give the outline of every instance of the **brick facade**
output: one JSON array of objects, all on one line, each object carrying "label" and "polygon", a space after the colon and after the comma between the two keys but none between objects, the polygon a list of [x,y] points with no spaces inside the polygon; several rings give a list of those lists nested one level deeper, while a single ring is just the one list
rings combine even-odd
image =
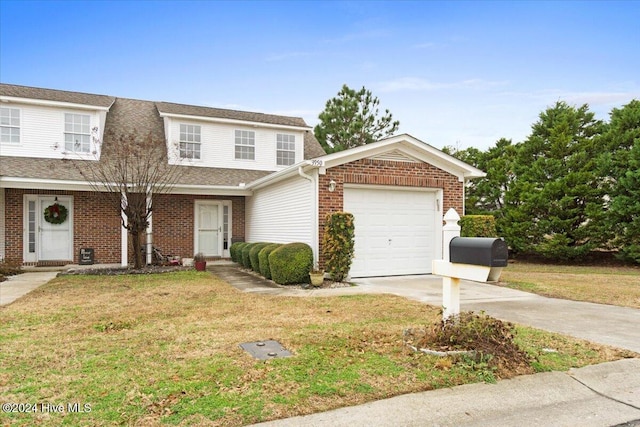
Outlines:
[{"label": "brick facade", "polygon": [[181,257],[190,257],[194,256],[195,200],[228,200],[232,202],[231,209],[232,215],[231,222],[232,228],[231,232],[233,241],[244,241],[245,235],[245,200],[243,196],[160,195],[156,197],[154,204],[153,230],[154,246],[158,247],[165,254],[177,255]]},{"label": "brick facade", "polygon": [[[443,213],[453,206],[459,213],[463,213],[463,183],[455,176],[427,163],[409,162],[386,160],[361,159],[356,161],[327,169],[325,176],[320,174],[319,185],[319,242],[320,264],[324,262],[322,255],[322,237],[326,214],[343,210],[344,190],[344,184],[361,184],[443,189]],[[336,188],[334,192],[329,192],[328,187],[331,180],[336,182]]]},{"label": "brick facade", "polygon": [[[107,199],[93,192],[60,191],[19,189],[0,189],[5,192],[5,258],[10,261],[23,263],[24,199],[24,195],[62,195],[73,196],[73,260],[60,260],[77,263],[80,248],[85,247],[94,248],[95,263],[121,263],[121,225],[119,211],[108,204]],[[189,257],[193,256],[194,242],[194,200],[230,200],[232,204],[232,236],[234,240],[244,240],[245,232],[245,204],[243,196],[158,195],[155,200],[153,224],[154,245],[161,249],[163,253]]]},{"label": "brick facade", "polygon": [[120,230],[121,224],[118,210],[109,205],[104,197],[92,192],[77,192],[22,189],[2,189],[5,193],[5,259],[15,262],[23,262],[24,198],[26,194],[32,195],[73,196],[73,260],[61,260],[77,263],[80,247],[93,247],[96,263],[120,263]]}]

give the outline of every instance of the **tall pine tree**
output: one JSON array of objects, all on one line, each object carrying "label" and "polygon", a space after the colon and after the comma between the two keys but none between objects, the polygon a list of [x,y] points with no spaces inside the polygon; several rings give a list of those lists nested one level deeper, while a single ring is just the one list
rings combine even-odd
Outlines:
[{"label": "tall pine tree", "polygon": [[598,149],[593,141],[603,130],[603,123],[596,120],[586,104],[578,108],[559,101],[554,106],[541,113],[538,121],[532,127],[532,134],[518,147],[514,169],[514,182],[505,196],[506,202],[505,217],[502,230],[510,245],[517,251],[527,253],[537,253],[547,258],[565,260],[580,258],[602,244],[595,229],[595,222],[589,219],[589,212],[602,207],[603,190],[599,185],[595,165]]}]

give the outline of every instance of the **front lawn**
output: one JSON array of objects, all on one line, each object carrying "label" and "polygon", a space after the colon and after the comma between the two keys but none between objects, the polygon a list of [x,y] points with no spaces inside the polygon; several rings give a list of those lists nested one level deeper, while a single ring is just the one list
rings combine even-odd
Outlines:
[{"label": "front lawn", "polygon": [[522,262],[515,262],[510,264],[503,270],[500,280],[501,284],[509,287],[550,297],[606,304],[640,308],[640,267],[608,266],[587,266],[539,264]]},{"label": "front lawn", "polygon": [[[502,373],[488,368],[486,364],[444,359],[412,352],[403,345],[403,329],[431,324],[439,317],[437,308],[391,295],[363,295],[320,298],[291,298],[242,293],[208,273],[178,272],[164,274],[128,276],[62,276],[10,305],[0,308],[0,403],[25,404],[8,408],[38,410],[30,413],[0,413],[0,425],[156,425],[163,424],[235,426],[327,410],[402,394],[481,381],[495,381]],[[631,354],[559,335],[518,327],[517,343],[534,358],[535,371],[560,370],[618,359]],[[240,343],[276,339],[294,354],[291,358],[256,361],[239,347]]]}]

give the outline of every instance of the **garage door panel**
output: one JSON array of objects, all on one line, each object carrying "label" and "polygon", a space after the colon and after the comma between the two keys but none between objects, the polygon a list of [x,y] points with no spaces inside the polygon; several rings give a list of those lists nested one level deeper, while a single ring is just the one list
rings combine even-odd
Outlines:
[{"label": "garage door panel", "polygon": [[434,259],[436,247],[436,227],[435,192],[412,190],[359,188],[345,188],[344,199],[344,210],[354,214],[355,234],[355,256],[350,273],[353,277],[431,273],[431,260]]}]

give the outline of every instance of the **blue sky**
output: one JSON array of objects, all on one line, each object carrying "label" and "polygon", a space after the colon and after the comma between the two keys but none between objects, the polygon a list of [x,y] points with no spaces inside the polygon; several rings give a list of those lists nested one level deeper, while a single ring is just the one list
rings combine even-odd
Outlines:
[{"label": "blue sky", "polygon": [[487,149],[502,137],[523,141],[541,112],[561,99],[576,106],[588,103],[599,119],[607,119],[611,109],[640,98],[640,1],[502,2],[199,2],[51,1],[39,2],[0,0],[0,82],[143,99],[301,116],[313,127],[327,100],[336,95],[344,83],[355,89],[366,86],[400,122],[400,129],[440,149],[446,145]]}]

